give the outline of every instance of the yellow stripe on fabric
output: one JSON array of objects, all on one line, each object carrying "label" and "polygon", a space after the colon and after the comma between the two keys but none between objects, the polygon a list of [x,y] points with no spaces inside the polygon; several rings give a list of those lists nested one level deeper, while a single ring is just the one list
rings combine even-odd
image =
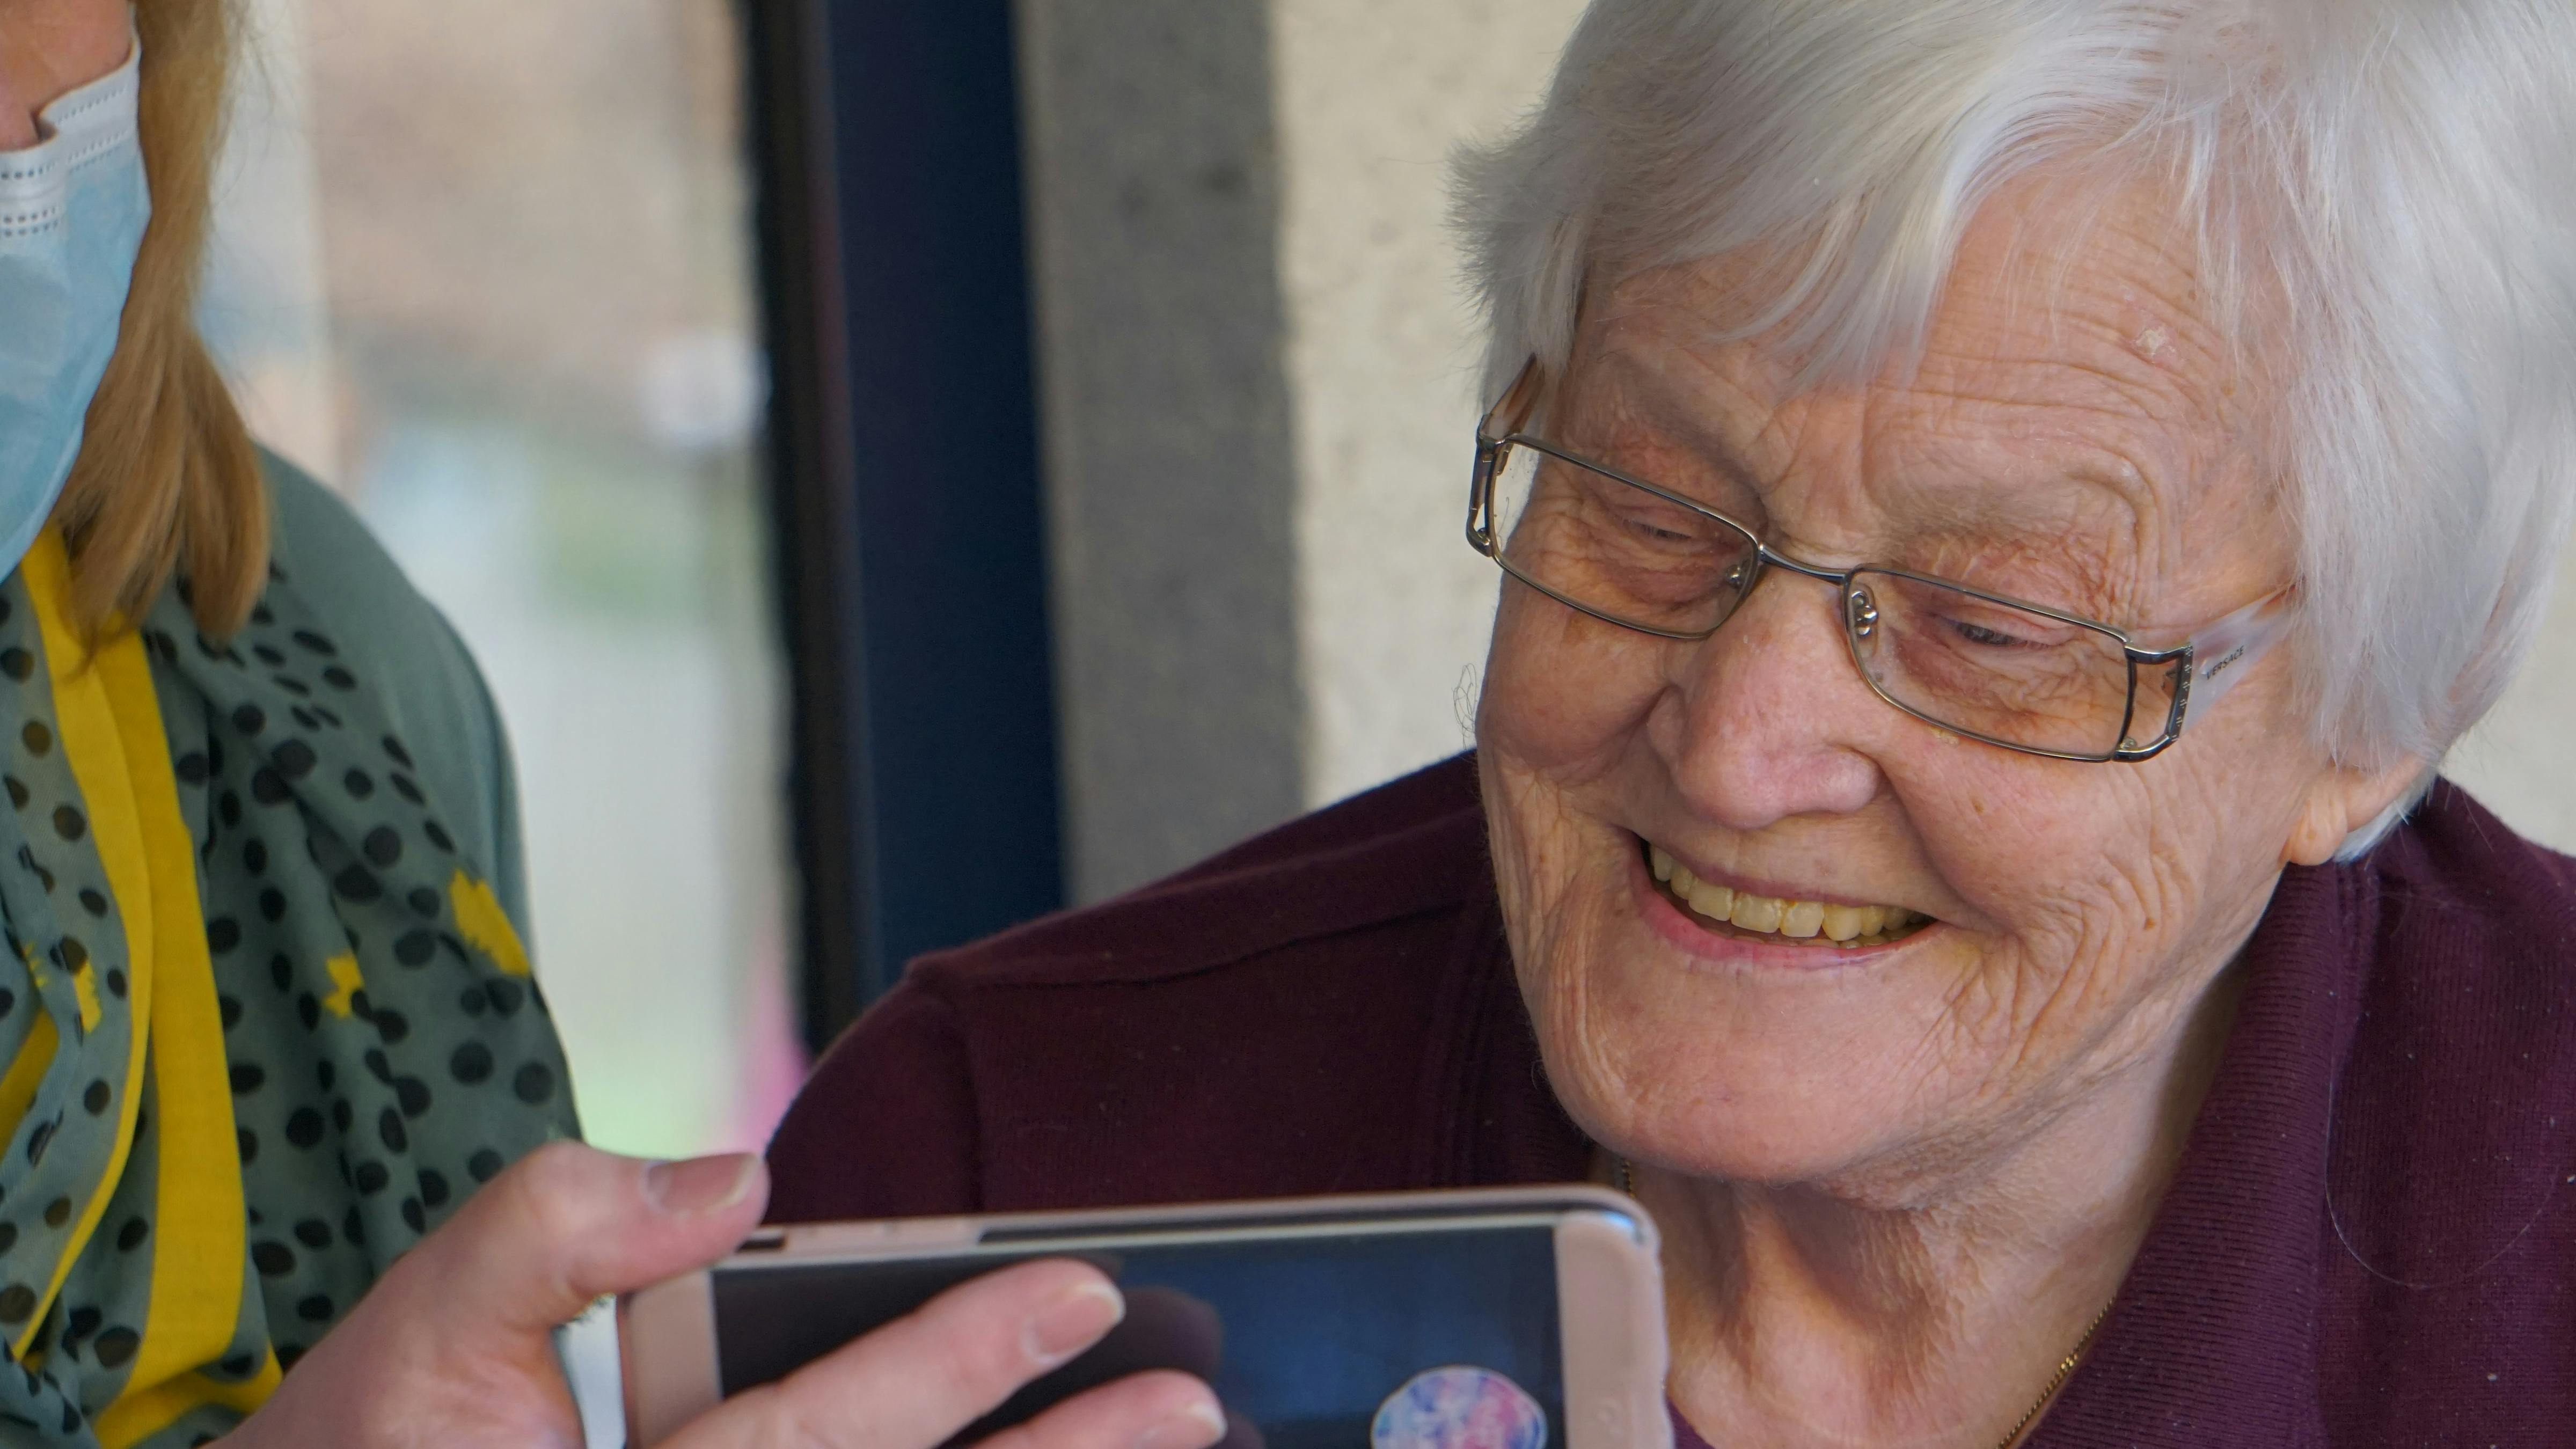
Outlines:
[{"label": "yellow stripe on fabric", "polygon": [[0,1141],[12,1135],[28,1111],[45,1073],[50,1068],[60,1036],[49,1014],[38,1014],[26,1040],[4,1076],[0,1076]]},{"label": "yellow stripe on fabric", "polygon": [[510,975],[524,977],[531,974],[530,964],[523,944],[489,883],[471,878],[460,868],[453,876],[448,890],[460,933],[485,954],[500,969]]},{"label": "yellow stripe on fabric", "polygon": [[325,967],[336,989],[321,999],[321,1006],[340,1019],[350,1018],[354,1011],[356,994],[364,988],[364,978],[354,953],[344,952],[326,959]]},{"label": "yellow stripe on fabric", "polygon": [[166,1429],[188,1411],[206,1404],[222,1405],[246,1416],[260,1407],[276,1389],[283,1373],[272,1351],[257,1376],[238,1383],[224,1383],[197,1373],[186,1374],[142,1391],[125,1393],[93,1419],[93,1432],[103,1449],[125,1449]]},{"label": "yellow stripe on fabric", "polygon": [[103,1016],[103,1008],[98,996],[98,985],[94,962],[85,962],[73,976],[76,1003],[83,1032],[96,1030]]},{"label": "yellow stripe on fabric", "polygon": [[[195,1370],[224,1356],[238,1327],[246,1258],[246,1210],[219,1002],[199,895],[194,840],[182,814],[156,693],[140,638],[130,632],[102,651],[98,667],[114,709],[139,830],[141,889],[149,893],[156,984],[151,1003],[151,1060],[159,1155],[151,1291],[141,1341],[120,1400],[170,1386],[185,1389]],[[112,863],[120,904],[132,897]],[[101,1432],[102,1444],[117,1449],[118,1442]]]},{"label": "yellow stripe on fabric", "polygon": [[[44,1321],[70,1267],[88,1243],[122,1174],[132,1147],[149,1042],[149,1009],[154,983],[151,891],[143,876],[143,833],[119,729],[103,672],[93,668],[87,650],[70,623],[69,561],[57,531],[47,528],[19,565],[37,620],[53,689],[57,731],[85,806],[91,834],[119,906],[128,941],[128,1001],[133,1014],[130,1048],[115,1137],[106,1169],[71,1229],[64,1251],[13,1350],[21,1359]],[[141,659],[141,640],[128,633],[109,652],[121,647]],[[153,750],[167,772],[166,743]]]}]

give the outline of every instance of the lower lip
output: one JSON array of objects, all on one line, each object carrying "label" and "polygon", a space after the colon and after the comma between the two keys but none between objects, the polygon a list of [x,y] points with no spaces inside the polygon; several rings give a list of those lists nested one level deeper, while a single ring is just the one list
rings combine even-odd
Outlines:
[{"label": "lower lip", "polygon": [[1899,939],[1870,946],[1851,947],[1796,945],[1759,940],[1711,929],[1666,896],[1652,877],[1639,850],[1629,853],[1629,874],[1644,919],[1655,932],[1688,955],[1712,962],[1810,972],[1872,964],[1942,928],[1937,920]]}]

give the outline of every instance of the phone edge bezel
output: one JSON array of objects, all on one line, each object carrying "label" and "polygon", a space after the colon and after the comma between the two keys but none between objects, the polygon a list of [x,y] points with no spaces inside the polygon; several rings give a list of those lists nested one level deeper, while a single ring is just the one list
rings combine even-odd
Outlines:
[{"label": "phone edge bezel", "polygon": [[[1401,1217],[1431,1224],[1519,1213],[1554,1215],[1562,1327],[1568,1314],[1566,1235],[1570,1221],[1611,1216],[1625,1223],[1632,1251],[1621,1255],[1620,1302],[1629,1306],[1618,1331],[1633,1335],[1641,1314],[1651,1314],[1655,1343],[1662,1340],[1659,1239],[1651,1217],[1633,1199],[1595,1184],[1569,1183],[1522,1187],[1452,1189],[784,1225],[762,1229],[740,1250],[708,1266],[618,1299],[619,1349],[630,1447],[644,1449],[721,1399],[713,1316],[712,1274],[725,1271],[890,1260],[974,1250],[996,1232],[1046,1234],[1007,1245],[1015,1253],[1122,1229],[1177,1231],[1277,1218],[1321,1226]],[[1573,1333],[1563,1336],[1567,1449],[1666,1449],[1670,1422],[1662,1412],[1663,1364],[1634,1362],[1634,1356],[1577,1355]],[[1623,1403],[1627,1432],[1605,1438],[1588,1409],[1601,1402]],[[1631,1359],[1604,1383],[1603,1357]]]}]

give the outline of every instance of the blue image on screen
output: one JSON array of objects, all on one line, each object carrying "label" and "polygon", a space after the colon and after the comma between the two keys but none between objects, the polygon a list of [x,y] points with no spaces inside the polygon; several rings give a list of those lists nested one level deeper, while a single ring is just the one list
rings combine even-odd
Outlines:
[{"label": "blue image on screen", "polygon": [[[1209,1380],[1234,1423],[1225,1449],[1369,1449],[1371,1422],[1388,1398],[1425,1370],[1465,1365],[1501,1375],[1537,1403],[1547,1422],[1546,1445],[1562,1446],[1563,1392],[1553,1230],[1534,1224],[1231,1241],[1181,1241],[1080,1253],[1116,1278],[1128,1300],[1128,1316],[1101,1345],[1029,1386],[950,1442],[966,1446],[1088,1388],[1145,1368],[1180,1368]],[[721,1271],[712,1279],[721,1384],[727,1394],[775,1379],[971,1277],[1031,1256],[987,1253],[897,1261]]]},{"label": "blue image on screen", "polygon": [[1211,1383],[1228,1409],[1261,1427],[1269,1449],[1291,1449],[1303,1442],[1364,1446],[1377,1408],[1410,1378],[1427,1369],[1463,1364],[1499,1373],[1539,1401],[1552,1423],[1561,1418],[1561,1359],[1552,1232],[1536,1227],[1505,1232],[1396,1234],[1354,1239],[1145,1249],[1105,1261],[1131,1296],[1162,1289],[1210,1306],[1223,1330]]}]

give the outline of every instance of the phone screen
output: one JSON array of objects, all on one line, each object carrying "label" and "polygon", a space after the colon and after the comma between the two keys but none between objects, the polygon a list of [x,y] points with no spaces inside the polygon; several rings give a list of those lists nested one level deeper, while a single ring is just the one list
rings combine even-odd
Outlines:
[{"label": "phone screen", "polygon": [[1563,1382],[1553,1228],[1543,1221],[1522,1224],[1343,1232],[1331,1235],[1085,1244],[1079,1252],[991,1251],[892,1261],[720,1268],[711,1281],[721,1383],[726,1394],[770,1382],[971,1277],[1036,1256],[1078,1256],[1110,1273],[1128,1299],[1128,1317],[1099,1346],[1028,1387],[952,1443],[971,1443],[1087,1388],[1148,1367],[1180,1368],[1207,1379],[1228,1410],[1228,1449],[1367,1449],[1381,1410],[1411,1385],[1410,1404],[1432,1396],[1485,1395],[1517,1426],[1499,1440],[1521,1449],[1563,1446]]}]

